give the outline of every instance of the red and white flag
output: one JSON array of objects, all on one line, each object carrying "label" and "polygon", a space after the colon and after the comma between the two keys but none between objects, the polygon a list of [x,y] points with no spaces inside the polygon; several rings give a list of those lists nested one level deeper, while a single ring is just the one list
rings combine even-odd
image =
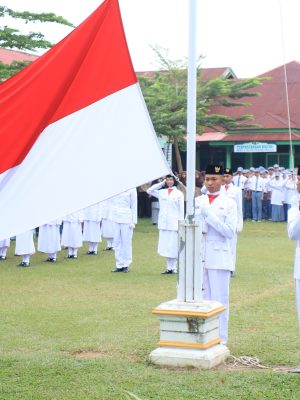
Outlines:
[{"label": "red and white flag", "polygon": [[161,151],[132,66],[121,19],[118,0],[105,0],[100,7],[70,34],[46,53],[19,73],[0,85],[0,239],[7,238],[77,210],[154,179],[170,172],[168,165]]}]

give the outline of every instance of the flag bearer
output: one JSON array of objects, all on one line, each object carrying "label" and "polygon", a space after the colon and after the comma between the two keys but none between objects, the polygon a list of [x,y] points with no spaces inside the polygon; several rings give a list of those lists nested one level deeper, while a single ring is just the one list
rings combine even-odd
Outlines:
[{"label": "flag bearer", "polygon": [[205,243],[204,266],[204,299],[217,301],[224,305],[227,309],[220,315],[220,336],[222,344],[226,344],[228,337],[229,303],[229,285],[233,261],[230,242],[236,234],[237,228],[237,206],[234,200],[225,195],[221,190],[224,172],[222,166],[218,165],[208,165],[206,169],[205,182],[208,193],[200,196],[195,199],[195,213],[204,219],[204,227],[205,233],[204,237]]},{"label": "flag bearer", "polygon": [[178,224],[180,220],[184,220],[184,198],[183,193],[176,188],[178,183],[172,175],[167,175],[163,181],[153,185],[147,190],[148,194],[158,198],[160,208],[158,220],[159,237],[158,248],[158,254],[166,258],[166,270],[161,274],[173,274],[177,272],[178,246]]}]

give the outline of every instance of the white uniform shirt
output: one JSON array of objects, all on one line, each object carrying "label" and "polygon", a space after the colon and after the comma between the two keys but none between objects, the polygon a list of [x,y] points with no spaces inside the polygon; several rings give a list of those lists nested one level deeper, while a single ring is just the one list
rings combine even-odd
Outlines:
[{"label": "white uniform shirt", "polygon": [[160,207],[159,215],[158,220],[158,229],[169,230],[174,231],[178,231],[178,221],[184,220],[184,197],[181,191],[179,191],[176,187],[172,187],[172,191],[168,194],[168,189],[161,189],[164,183],[160,182],[151,186],[147,191],[147,193],[158,198]]},{"label": "white uniform shirt", "polygon": [[237,187],[238,187],[242,190],[244,189],[245,183],[247,180],[247,178],[243,175],[236,175],[234,176],[233,177],[233,184]]},{"label": "white uniform shirt", "polygon": [[116,223],[137,224],[137,193],[136,189],[130,189],[112,198],[111,210],[111,214],[110,219]]},{"label": "white uniform shirt", "polygon": [[200,196],[195,199],[195,212],[196,216],[200,214],[204,217],[204,224],[207,228],[204,236],[205,240],[205,257],[204,264],[206,269],[211,269],[232,270],[233,266],[232,254],[231,253],[230,241],[236,233],[237,227],[237,205],[232,199],[227,197],[222,193],[210,204],[209,203],[208,195],[204,195]]},{"label": "white uniform shirt", "polygon": [[269,182],[269,186],[271,190],[271,204],[274,205],[283,205],[284,197],[284,184],[283,180],[277,179],[279,180],[273,179]]},{"label": "white uniform shirt", "polygon": [[297,193],[297,187],[296,189],[297,181],[292,177],[286,181],[284,185],[285,191],[285,200],[284,200],[286,204],[291,204],[292,199]]},{"label": "white uniform shirt", "polygon": [[63,216],[63,221],[68,222],[83,222],[84,218],[84,215],[83,210],[79,210],[81,211],[74,212],[69,214],[64,217]]},{"label": "white uniform shirt", "polygon": [[260,192],[264,192],[265,188],[265,181],[259,176],[255,176],[255,175],[250,178],[250,185],[249,189],[256,192],[258,191]]},{"label": "white uniform shirt", "polygon": [[101,203],[97,203],[90,206],[84,209],[84,220],[89,221],[100,222],[102,219],[102,201]]}]

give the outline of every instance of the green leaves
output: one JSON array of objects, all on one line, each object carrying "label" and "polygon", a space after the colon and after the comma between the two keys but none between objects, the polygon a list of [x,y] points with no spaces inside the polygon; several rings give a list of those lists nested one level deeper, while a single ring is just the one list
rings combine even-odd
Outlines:
[{"label": "green leaves", "polygon": [[[42,33],[38,32],[30,32],[26,34],[22,34],[19,30],[12,27],[4,26],[0,26],[0,47],[7,48],[16,48],[20,50],[35,51],[41,48],[46,49],[51,47],[52,43],[48,41]],[[15,11],[5,6],[0,6],[0,18],[8,16],[17,19],[22,19],[25,24],[39,22],[53,22],[72,27],[75,25],[60,16],[57,16],[53,13],[32,13],[28,11]]]}]

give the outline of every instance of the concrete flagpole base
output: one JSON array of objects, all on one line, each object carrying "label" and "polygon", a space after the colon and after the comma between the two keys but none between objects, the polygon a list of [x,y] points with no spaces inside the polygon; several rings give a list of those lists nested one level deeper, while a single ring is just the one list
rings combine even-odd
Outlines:
[{"label": "concrete flagpole base", "polygon": [[149,357],[152,362],[158,365],[176,367],[187,367],[191,366],[201,369],[210,369],[219,365],[224,362],[230,353],[228,348],[224,345],[222,345],[219,336],[219,314],[225,310],[224,306],[217,302],[213,301],[202,301],[201,303],[187,302],[179,302],[177,299],[160,304],[153,312],[160,321],[160,340],[158,343],[159,347],[150,353]]}]

